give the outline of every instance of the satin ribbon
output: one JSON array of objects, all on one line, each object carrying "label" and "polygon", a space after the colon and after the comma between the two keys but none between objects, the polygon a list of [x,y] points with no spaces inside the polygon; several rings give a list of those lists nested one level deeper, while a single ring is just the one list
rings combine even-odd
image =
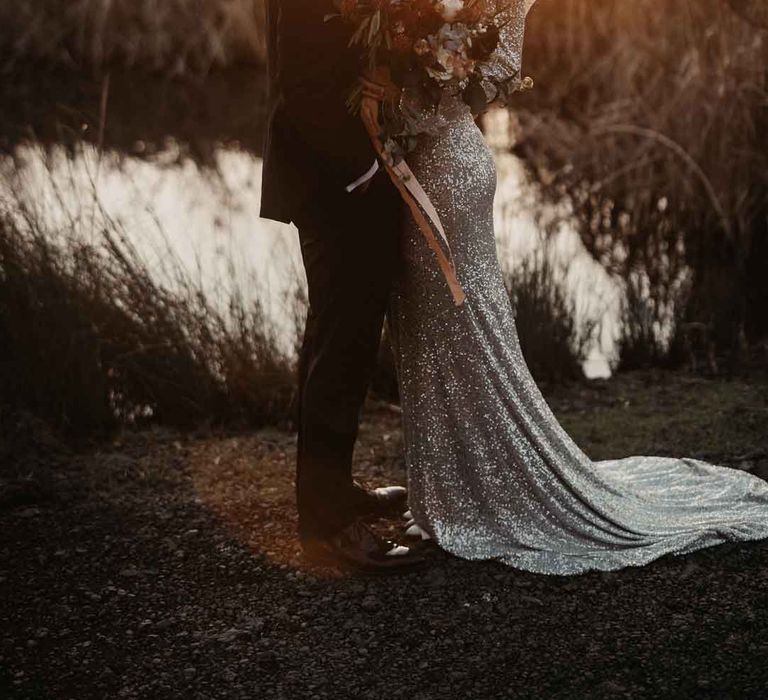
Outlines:
[{"label": "satin ribbon", "polygon": [[[385,154],[375,120],[369,121],[363,113],[363,121],[374,148],[392,181],[410,210],[412,215],[427,243],[433,252],[447,283],[455,304],[459,307],[465,301],[466,296],[458,280],[448,240],[438,214],[427,194],[405,161],[394,164],[389,156]],[[445,245],[445,252],[435,234],[436,230]]]},{"label": "satin ribbon", "polygon": [[[435,256],[457,306],[462,305],[465,300],[466,296],[458,280],[448,240],[437,212],[428,196],[404,160],[395,165],[390,165],[384,160],[387,171],[402,197],[408,205],[413,217]],[[447,254],[442,248],[435,235],[436,229],[444,244]],[[383,160],[386,155],[379,153]]]}]

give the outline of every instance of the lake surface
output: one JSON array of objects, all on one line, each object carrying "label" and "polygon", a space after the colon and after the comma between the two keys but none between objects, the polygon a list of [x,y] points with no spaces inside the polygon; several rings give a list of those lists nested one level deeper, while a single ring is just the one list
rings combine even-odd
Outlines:
[{"label": "lake surface", "polygon": [[[90,111],[82,110],[81,134],[72,136],[78,120],[72,118],[67,138],[46,137],[14,139],[0,162],[0,195],[33,212],[52,232],[75,228],[80,235],[98,237],[101,224],[108,218],[124,231],[158,279],[172,285],[176,261],[215,299],[224,304],[233,290],[239,290],[247,300],[258,300],[275,323],[278,336],[287,349],[293,346],[296,332],[292,300],[305,283],[295,228],[258,218],[261,178],[260,138],[241,117],[220,134],[212,133],[204,139],[187,138],[172,119],[177,110],[194,109],[194,97],[155,99],[157,120],[147,120],[148,102],[109,81],[91,84]],[[495,214],[500,261],[510,269],[543,250],[537,215],[554,216],[552,207],[542,204],[526,176],[522,163],[510,153],[514,132],[508,112],[497,111],[485,116],[484,131],[497,160],[498,180]],[[576,232],[565,223],[546,251],[561,272],[564,285],[576,303],[580,320],[600,319],[600,331],[593,344],[584,370],[589,377],[607,376],[614,356],[621,288],[584,249]],[[256,97],[242,108],[254,121],[263,118],[263,91],[254,90]],[[136,128],[125,128],[133,109],[142,111]],[[239,105],[219,98],[218,107],[236,109]],[[217,118],[217,103],[204,109]],[[95,101],[100,105],[101,117],[94,119]],[[237,92],[238,83],[235,79],[228,88]],[[179,103],[168,108],[167,99]],[[158,127],[166,119],[171,127]],[[94,137],[94,124],[102,126]],[[115,120],[122,124],[109,130]]]}]

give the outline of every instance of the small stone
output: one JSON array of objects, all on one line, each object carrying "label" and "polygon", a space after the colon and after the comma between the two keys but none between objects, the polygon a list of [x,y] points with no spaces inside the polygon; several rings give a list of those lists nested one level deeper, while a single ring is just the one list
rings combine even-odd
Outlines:
[{"label": "small stone", "polygon": [[249,617],[244,622],[244,626],[253,632],[257,632],[261,631],[265,627],[265,623],[264,619],[260,617]]},{"label": "small stone", "polygon": [[373,596],[368,595],[364,598],[361,604],[362,609],[371,612],[377,610],[379,607],[379,601]]},{"label": "small stone", "polygon": [[231,628],[217,636],[218,641],[229,643],[236,640],[240,634],[240,630],[235,628]]}]

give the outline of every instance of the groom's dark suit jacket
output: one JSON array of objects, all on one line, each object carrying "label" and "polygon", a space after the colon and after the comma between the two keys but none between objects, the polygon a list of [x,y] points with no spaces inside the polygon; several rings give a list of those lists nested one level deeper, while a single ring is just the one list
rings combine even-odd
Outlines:
[{"label": "groom's dark suit jacket", "polygon": [[338,18],[325,22],[323,17],[334,10],[330,0],[267,0],[268,46],[268,69],[270,86],[270,111],[264,153],[261,216],[286,222],[291,221],[296,210],[326,187],[343,187],[368,170],[376,156],[359,118],[350,114],[344,101],[359,72],[359,61],[346,45],[350,30]]}]

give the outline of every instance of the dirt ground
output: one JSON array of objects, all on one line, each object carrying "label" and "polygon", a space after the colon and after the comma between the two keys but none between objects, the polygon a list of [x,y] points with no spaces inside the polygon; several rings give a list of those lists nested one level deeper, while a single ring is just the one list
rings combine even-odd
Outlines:
[{"label": "dirt ground", "polygon": [[[435,552],[424,570],[396,578],[361,578],[305,566],[296,547],[293,495],[294,437],[275,428],[247,434],[182,433],[161,429],[126,432],[88,452],[68,452],[34,420],[5,417],[0,494],[0,696],[18,698],[544,698],[768,698],[768,542],[721,546],[681,558],[667,557],[644,568],[563,578],[528,574],[493,563],[469,563]],[[706,380],[680,374],[640,371],[609,380],[546,390],[554,410],[575,439],[594,459],[645,454],[689,455],[768,475],[768,380]],[[371,485],[404,482],[398,410],[373,401],[367,409],[356,456],[356,475]],[[380,524],[383,531],[397,534],[399,524]]]}]

